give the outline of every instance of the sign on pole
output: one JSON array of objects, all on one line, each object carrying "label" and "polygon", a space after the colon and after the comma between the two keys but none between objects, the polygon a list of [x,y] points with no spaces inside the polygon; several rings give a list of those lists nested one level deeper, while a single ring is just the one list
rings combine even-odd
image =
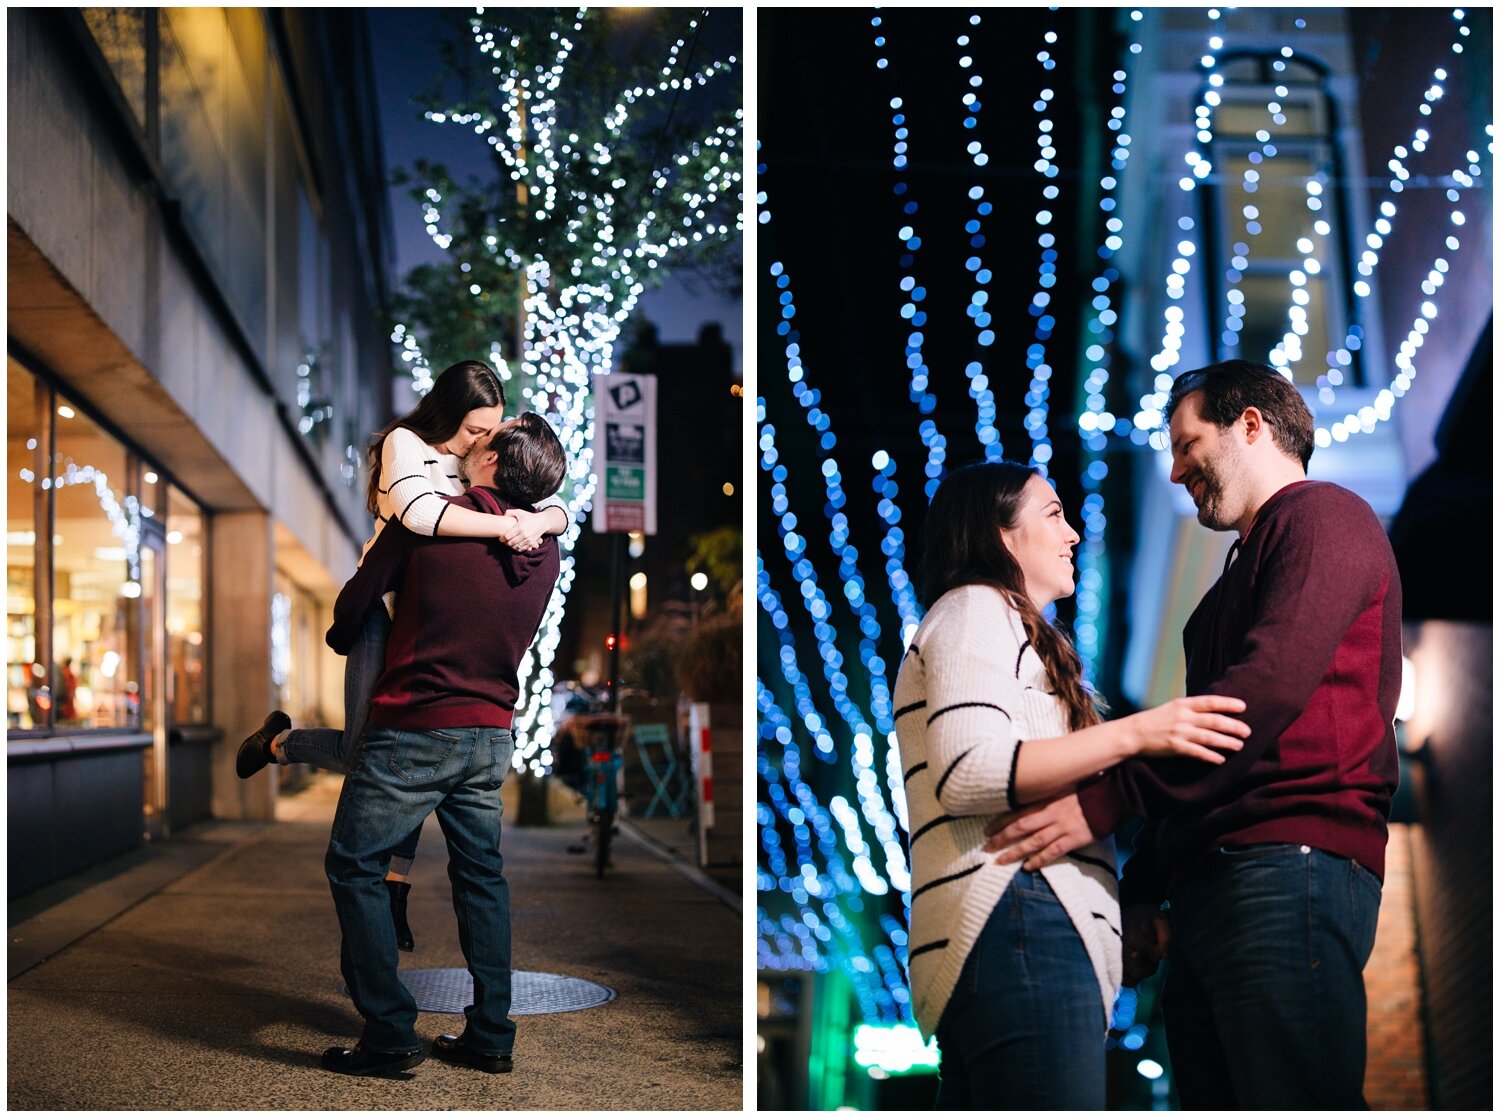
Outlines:
[{"label": "sign on pole", "polygon": [[594,378],[594,406],[595,410],[594,467],[597,480],[594,501],[593,527],[596,532],[606,533],[639,531],[651,536],[656,533],[656,379],[654,375],[622,372]]}]

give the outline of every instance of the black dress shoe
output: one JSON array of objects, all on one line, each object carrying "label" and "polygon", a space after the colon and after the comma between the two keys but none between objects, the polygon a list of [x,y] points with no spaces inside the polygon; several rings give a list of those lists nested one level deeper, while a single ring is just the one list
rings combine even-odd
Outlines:
[{"label": "black dress shoe", "polygon": [[409,1069],[423,1063],[426,1057],[420,1049],[413,1052],[388,1052],[365,1048],[361,1043],[351,1049],[340,1046],[334,1046],[326,1049],[321,1058],[321,1066],[327,1070],[354,1076],[367,1076],[384,1075]]},{"label": "black dress shoe", "polygon": [[464,1037],[447,1034],[436,1037],[432,1043],[432,1053],[434,1057],[449,1063],[459,1064],[493,1074],[511,1072],[513,1067],[512,1055],[508,1054],[483,1054],[470,1047]]},{"label": "black dress shoe", "polygon": [[407,917],[407,899],[411,883],[386,879],[385,884],[388,891],[395,932],[396,942],[399,949],[406,951],[414,951],[414,941]]},{"label": "black dress shoe", "polygon": [[236,761],[237,774],[242,779],[247,779],[267,765],[272,759],[269,749],[270,743],[280,732],[290,729],[291,721],[288,715],[278,709],[269,714],[260,728],[244,740],[238,750]]}]

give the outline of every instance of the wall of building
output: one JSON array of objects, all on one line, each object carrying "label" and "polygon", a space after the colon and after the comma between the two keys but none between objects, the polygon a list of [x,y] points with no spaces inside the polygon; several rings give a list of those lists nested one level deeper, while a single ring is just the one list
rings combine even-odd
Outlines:
[{"label": "wall of building", "polygon": [[1404,650],[1415,666],[1416,706],[1406,729],[1407,748],[1417,752],[1410,770],[1418,822],[1411,827],[1411,859],[1423,994],[1431,1106],[1443,1109],[1486,1109],[1491,1105],[1493,1037],[1492,969],[1493,805],[1493,632],[1489,624],[1430,621],[1409,623],[1403,633]]},{"label": "wall of building", "polygon": [[[211,714],[173,766],[193,786],[173,818],[199,816],[207,803],[219,817],[269,818],[275,809],[274,773],[239,782],[232,768],[238,742],[286,692],[272,676],[272,601],[279,583],[296,588],[297,608],[318,619],[355,564],[370,527],[361,474],[364,438],[389,418],[390,357],[382,317],[389,267],[384,181],[363,18],[357,11],[210,9],[33,9],[8,12],[8,342],[13,358],[60,388],[150,466],[190,493],[207,515],[206,640]],[[297,672],[302,708],[338,724],[340,661],[304,641]],[[34,836],[40,850],[89,806],[39,795],[19,810],[54,837]],[[23,763],[11,741],[12,774]]]},{"label": "wall of building", "polygon": [[[1422,303],[1432,301],[1439,311],[1413,362],[1418,374],[1413,391],[1400,401],[1398,429],[1407,479],[1415,477],[1434,457],[1433,435],[1476,341],[1492,313],[1492,188],[1486,175],[1475,175],[1478,190],[1463,189],[1453,202],[1447,192],[1460,185],[1449,177],[1454,170],[1467,174],[1471,151],[1489,163],[1487,126],[1494,120],[1491,88],[1493,16],[1489,8],[1464,9],[1471,35],[1463,36],[1448,11],[1400,7],[1350,8],[1348,16],[1358,93],[1354,108],[1368,169],[1367,196],[1393,198],[1397,208],[1391,233],[1380,250],[1378,297],[1390,358],[1422,312]],[[1389,195],[1390,161],[1399,148],[1410,176],[1400,195]],[[1444,261],[1440,287],[1423,289],[1438,258]],[[1420,151],[1413,149],[1414,128],[1423,127],[1429,137]],[[1450,233],[1459,239],[1458,251],[1449,250],[1443,242]],[[1450,215],[1455,209],[1465,213],[1465,224],[1455,226]],[[1425,95],[1437,86],[1442,94],[1430,102]],[[1383,373],[1387,381],[1398,370],[1387,366]],[[1434,79],[1440,69],[1447,80]]]}]

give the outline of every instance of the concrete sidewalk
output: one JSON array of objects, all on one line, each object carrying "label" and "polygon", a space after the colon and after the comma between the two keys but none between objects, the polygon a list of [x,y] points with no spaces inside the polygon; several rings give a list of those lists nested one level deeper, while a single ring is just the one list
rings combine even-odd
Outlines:
[{"label": "concrete sidewalk", "polygon": [[[517,1017],[516,1071],[495,1077],[430,1059],[400,1080],[356,1079],[329,1073],[317,1066],[322,1049],[357,1037],[361,1021],[340,986],[337,923],[321,866],[339,784],[325,776],[304,793],[284,799],[280,822],[263,826],[209,825],[204,839],[168,842],[185,871],[165,885],[148,879],[170,875],[156,857],[127,868],[149,891],[133,902],[119,881],[106,880],[13,926],[8,1008],[8,1105],[10,1109],[606,1110],[739,1109],[743,1107],[741,917],[733,908],[636,842],[616,840],[613,870],[596,880],[591,859],[566,852],[584,830],[582,815],[555,806],[550,828],[508,828],[503,844],[513,906],[514,968],[583,978],[616,990],[617,1000],[586,1011]],[[402,969],[462,968],[441,833],[430,819],[413,873],[410,916],[418,949],[402,956]],[[463,1028],[460,1015],[422,1013],[417,1031],[424,1039]],[[507,781],[507,818],[514,818],[514,787]]]}]

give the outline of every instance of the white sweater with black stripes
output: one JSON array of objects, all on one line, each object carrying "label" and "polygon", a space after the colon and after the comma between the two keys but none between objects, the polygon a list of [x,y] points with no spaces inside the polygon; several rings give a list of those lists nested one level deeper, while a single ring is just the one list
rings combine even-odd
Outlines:
[{"label": "white sweater with black stripes", "polygon": [[[986,824],[997,814],[1016,808],[1011,788],[1022,743],[1062,737],[1070,731],[1062,702],[1048,691],[1043,662],[1027,640],[1020,616],[992,586],[970,585],[948,592],[934,604],[919,627],[901,665],[895,689],[896,723],[909,814],[912,885],[908,966],[916,1020],[924,1036],[932,1037],[972,946],[1017,869],[1016,865],[1000,865],[984,849]],[[1107,1022],[1122,975],[1119,905],[1113,841],[1091,843],[1041,871],[1069,916],[1094,964]]]},{"label": "white sweater with black stripes", "polygon": [[[439,523],[449,504],[440,494],[456,496],[466,491],[460,472],[461,458],[443,453],[424,443],[419,435],[405,427],[395,427],[387,435],[381,447],[381,484],[377,489],[377,520],[374,533],[361,552],[363,557],[388,521],[398,520],[409,530],[419,535],[436,537]],[[546,499],[537,507],[564,506],[555,496]]]}]

